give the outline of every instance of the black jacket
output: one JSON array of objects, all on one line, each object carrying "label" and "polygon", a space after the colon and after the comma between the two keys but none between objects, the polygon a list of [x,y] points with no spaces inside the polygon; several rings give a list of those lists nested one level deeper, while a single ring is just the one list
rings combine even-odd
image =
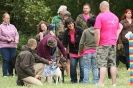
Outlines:
[{"label": "black jacket", "polygon": [[75,27],[75,44],[71,43],[69,32],[68,28],[66,31],[65,29],[63,40],[63,45],[67,48],[69,45],[69,52],[74,54],[78,54],[79,47],[79,43],[82,35],[83,30],[81,28],[77,27]]}]

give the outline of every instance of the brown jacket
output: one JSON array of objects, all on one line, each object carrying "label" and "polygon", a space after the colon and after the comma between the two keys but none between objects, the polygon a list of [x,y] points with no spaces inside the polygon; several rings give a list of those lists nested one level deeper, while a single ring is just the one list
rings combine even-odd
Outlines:
[{"label": "brown jacket", "polygon": [[133,32],[133,20],[131,24],[129,24],[129,22],[125,19],[121,21],[122,26],[123,24],[123,29],[120,34],[119,41],[119,43],[128,43],[128,41],[125,37],[125,36],[128,32],[129,31]]},{"label": "brown jacket", "polygon": [[29,49],[27,46],[23,46],[22,49],[22,50],[17,57],[15,66],[17,73],[19,81],[20,80],[29,76],[35,77],[33,76],[35,76],[35,72],[33,66],[35,63],[45,63],[43,64],[47,63],[48,65],[48,60],[46,60],[43,58],[42,58],[36,54],[33,50]]}]

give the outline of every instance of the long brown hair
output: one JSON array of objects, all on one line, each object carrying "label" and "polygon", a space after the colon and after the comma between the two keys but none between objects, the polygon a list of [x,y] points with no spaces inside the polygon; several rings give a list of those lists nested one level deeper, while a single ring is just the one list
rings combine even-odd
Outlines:
[{"label": "long brown hair", "polygon": [[38,33],[42,32],[41,25],[42,24],[44,24],[48,27],[49,24],[45,21],[40,21],[38,25],[37,26],[37,33]]},{"label": "long brown hair", "polygon": [[132,18],[133,20],[133,11],[130,9],[126,9],[122,17],[121,18],[122,20],[126,19],[126,13],[128,13],[130,11],[132,15],[131,19]]}]

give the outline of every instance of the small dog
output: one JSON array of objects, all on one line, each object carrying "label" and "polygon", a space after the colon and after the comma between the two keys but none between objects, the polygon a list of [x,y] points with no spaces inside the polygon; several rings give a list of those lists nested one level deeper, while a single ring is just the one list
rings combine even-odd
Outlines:
[{"label": "small dog", "polygon": [[53,63],[45,68],[46,69],[48,70],[44,70],[44,73],[47,78],[48,83],[49,82],[52,82],[52,79],[54,79],[55,83],[58,84],[58,82],[62,82],[62,73],[59,67],[56,62],[53,62]]},{"label": "small dog", "polygon": [[54,62],[52,67],[51,67],[53,71],[52,76],[52,78],[54,78],[57,85],[58,81],[61,82],[62,82],[62,73],[59,67],[56,63],[57,62]]}]

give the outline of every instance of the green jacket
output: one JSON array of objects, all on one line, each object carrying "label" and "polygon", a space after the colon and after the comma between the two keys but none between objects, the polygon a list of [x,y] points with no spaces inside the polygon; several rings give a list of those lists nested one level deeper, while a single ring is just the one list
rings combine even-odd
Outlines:
[{"label": "green jacket", "polygon": [[94,27],[91,27],[85,30],[84,31],[81,38],[79,46],[79,53],[86,49],[91,49],[91,48],[95,49],[96,48],[96,44],[94,36]]},{"label": "green jacket", "polygon": [[55,26],[54,31],[55,34],[56,32],[56,35],[59,35],[60,32],[64,32],[64,25],[62,19],[59,15],[55,16],[54,16],[52,20],[52,24],[56,25]]},{"label": "green jacket", "polygon": [[[84,18],[83,15],[84,14],[80,14],[79,16],[78,14],[76,21],[76,25],[80,27],[84,30],[88,28],[87,23]],[[90,14],[90,18],[91,17],[94,15]]]}]

